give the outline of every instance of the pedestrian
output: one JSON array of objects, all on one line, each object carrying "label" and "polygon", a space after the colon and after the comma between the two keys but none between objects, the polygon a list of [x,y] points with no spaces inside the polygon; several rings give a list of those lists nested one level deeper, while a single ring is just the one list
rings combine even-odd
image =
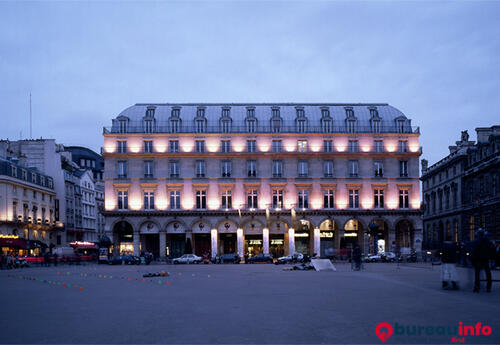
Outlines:
[{"label": "pedestrian", "polygon": [[50,253],[46,252],[45,251],[44,258],[45,267],[49,267],[50,265],[49,261],[50,259],[49,254]]},{"label": "pedestrian", "polygon": [[480,274],[481,270],[484,270],[486,274],[487,284],[486,291],[491,292],[492,283],[492,279],[491,272],[489,264],[490,259],[493,257],[494,249],[493,244],[489,240],[486,235],[487,235],[483,229],[479,229],[476,233],[477,239],[473,242],[473,246],[471,258],[472,263],[474,267],[475,275],[475,279],[473,292],[478,293],[480,290]]},{"label": "pedestrian", "polygon": [[247,251],[244,256],[244,261],[246,265],[248,262],[249,255]]},{"label": "pedestrian", "polygon": [[0,269],[3,270],[6,262],[5,261],[5,255],[2,253],[0,257]]},{"label": "pedestrian", "polygon": [[54,266],[57,266],[58,257],[57,253],[54,253],[54,257],[53,255],[54,259]]},{"label": "pedestrian", "polygon": [[458,248],[456,244],[451,241],[451,236],[448,236],[443,244],[441,257],[441,274],[442,288],[445,289],[449,288],[449,284],[451,283],[453,289],[456,290],[458,289],[458,277],[456,269],[457,258]]},{"label": "pedestrian", "polygon": [[355,264],[355,270],[360,270],[361,264],[361,250],[359,244],[355,244],[352,254],[352,257]]}]

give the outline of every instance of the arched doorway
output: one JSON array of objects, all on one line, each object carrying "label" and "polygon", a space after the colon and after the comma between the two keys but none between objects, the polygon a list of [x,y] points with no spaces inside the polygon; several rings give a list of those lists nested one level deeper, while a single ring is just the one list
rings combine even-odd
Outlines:
[{"label": "arched doorway", "polygon": [[311,254],[313,243],[313,227],[311,222],[305,219],[301,219],[297,222],[294,235],[295,237],[295,252],[305,254]]},{"label": "arched doorway", "polygon": [[140,249],[140,253],[143,254],[147,252],[152,254],[155,258],[159,257],[160,244],[159,233],[159,226],[155,223],[151,221],[147,221],[141,225],[139,229],[141,246]]},{"label": "arched doorway", "polygon": [[389,228],[388,223],[383,219],[373,219],[368,226],[369,236],[368,235],[369,247],[369,252],[372,253],[378,252],[377,253],[385,252],[390,250],[389,233],[388,235]]},{"label": "arched doorway", "polygon": [[343,249],[352,249],[356,243],[357,244],[360,245],[361,248],[363,248],[363,225],[359,220],[355,219],[350,219],[345,223],[344,228],[344,233],[342,239],[341,237],[340,246]]},{"label": "arched doorway", "polygon": [[134,254],[133,232],[133,228],[131,224],[126,221],[119,221],[114,225],[113,230],[113,251],[114,255],[129,254]]},{"label": "arched doorway", "polygon": [[[396,223],[396,247],[400,249],[404,248],[413,249],[414,247],[414,231],[412,223],[408,219],[403,219]],[[439,226],[442,227],[442,222]]]},{"label": "arched doorway", "polygon": [[337,226],[335,221],[331,219],[327,219],[322,222],[319,227],[320,231],[320,253],[317,253],[322,257],[333,257],[335,253],[335,247],[336,239],[338,236],[338,231]]},{"label": "arched doorway", "polygon": [[282,220],[277,220],[271,221],[269,229],[269,251],[271,255],[275,258],[277,258],[288,254],[288,224]]}]

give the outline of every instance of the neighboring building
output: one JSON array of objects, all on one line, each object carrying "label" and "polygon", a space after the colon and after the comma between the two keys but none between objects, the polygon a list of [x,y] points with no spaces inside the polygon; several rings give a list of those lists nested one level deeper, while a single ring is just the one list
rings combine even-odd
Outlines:
[{"label": "neighboring building", "polygon": [[326,254],[330,249],[350,248],[357,242],[365,252],[373,251],[374,241],[368,233],[370,223],[378,224],[378,245],[383,251],[409,247],[420,251],[422,237],[419,172],[419,131],[403,113],[388,104],[137,104],[124,110],[104,132],[105,230],[113,240],[115,252],[151,252],[160,257],[183,255],[186,242],[191,241],[195,254],[238,253],[271,253],[276,256],[294,252]]},{"label": "neighboring building", "polygon": [[59,228],[55,227],[55,213],[54,209],[55,199],[54,183],[51,177],[41,173],[35,169],[20,165],[17,159],[10,157],[10,159],[0,158],[0,245],[2,252],[13,252],[23,255],[30,254],[34,255],[42,252],[49,247],[60,244]]},{"label": "neighboring building", "polygon": [[456,242],[468,242],[473,240],[475,231],[480,227],[485,228],[493,239],[499,239],[499,218],[498,211],[500,207],[500,167],[499,163],[500,141],[500,126],[494,126],[490,128],[476,128],[478,142],[470,141],[467,131],[462,132],[461,140],[456,142],[456,146],[450,146],[450,155],[428,168],[427,161],[422,160],[422,175],[424,210],[423,224],[425,233],[424,240],[424,248],[435,249],[440,248],[444,240],[449,237]]},{"label": "neighboring building", "polygon": [[80,213],[81,211],[81,222],[80,227],[83,231],[83,236],[82,240],[90,242],[97,242],[98,240],[96,208],[95,188],[95,184],[91,170],[79,170],[75,171],[75,175],[79,178],[79,186],[81,202]]}]

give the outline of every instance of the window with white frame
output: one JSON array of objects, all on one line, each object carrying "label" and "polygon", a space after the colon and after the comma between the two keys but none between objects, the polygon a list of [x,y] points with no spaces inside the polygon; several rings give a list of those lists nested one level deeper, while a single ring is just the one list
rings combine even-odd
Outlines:
[{"label": "window with white frame", "polygon": [[358,152],[359,150],[359,145],[358,140],[349,140],[348,143],[348,148],[349,152]]},{"label": "window with white frame", "polygon": [[272,152],[273,152],[277,153],[282,152],[282,141],[280,140],[272,140]]},{"label": "window with white frame", "polygon": [[254,118],[248,118],[250,119],[246,119],[246,123],[247,131],[248,133],[252,133],[256,132],[257,126],[257,120]]},{"label": "window with white frame", "polygon": [[127,141],[126,141],[121,140],[117,141],[117,153],[126,153],[127,151]]},{"label": "window with white frame", "polygon": [[170,208],[173,209],[180,209],[180,191],[176,190],[174,191],[170,191]]},{"label": "window with white frame", "polygon": [[153,176],[153,161],[147,160],[149,161],[144,161],[144,177],[147,178],[152,178]]},{"label": "window with white frame", "polygon": [[225,160],[221,162],[221,173],[222,177],[231,177],[231,161],[227,160]]},{"label": "window with white frame", "polygon": [[170,177],[173,178],[178,178],[180,173],[179,161],[170,161],[169,164]]},{"label": "window with white frame", "polygon": [[374,140],[374,152],[381,153],[379,152],[383,152],[383,140]]},{"label": "window with white frame", "polygon": [[149,140],[145,140],[144,143],[144,152],[147,153],[153,153],[153,141]]},{"label": "window with white frame", "polygon": [[205,151],[205,141],[203,140],[196,140],[195,143],[195,149],[197,153],[204,153]]},{"label": "window with white frame", "polygon": [[404,152],[402,153],[408,152],[408,141],[406,140],[399,140],[398,143],[399,152]]},{"label": "window with white frame", "polygon": [[300,160],[298,163],[298,176],[301,177],[307,177],[308,175],[308,162],[304,160]]},{"label": "window with white frame", "polygon": [[258,191],[254,189],[252,189],[247,191],[247,207],[250,208],[257,209],[258,207]]},{"label": "window with white frame", "polygon": [[231,151],[231,144],[230,140],[222,140],[221,143],[221,152],[226,153],[232,152]]},{"label": "window with white frame", "polygon": [[147,210],[152,210],[155,208],[154,205],[154,192],[150,191],[145,191],[144,194],[144,209]]},{"label": "window with white frame", "polygon": [[324,199],[323,200],[323,207],[328,209],[332,209],[335,207],[334,200],[334,190],[332,189],[327,189],[323,191],[323,195]]},{"label": "window with white frame", "polygon": [[400,160],[402,161],[399,161],[400,173],[400,177],[408,177],[408,161],[404,160]]},{"label": "window with white frame", "polygon": [[145,119],[144,122],[144,132],[147,133],[153,133],[153,120],[151,119]]},{"label": "window with white frame", "polygon": [[374,208],[384,208],[384,189],[379,188],[375,188],[373,192],[374,192]]},{"label": "window with white frame", "polygon": [[17,167],[15,166],[11,166],[12,172],[11,170],[12,176],[17,178]]},{"label": "window with white frame", "polygon": [[127,133],[127,120],[119,120],[119,133]]},{"label": "window with white frame", "polygon": [[124,190],[126,191],[118,191],[118,209],[122,210],[127,209],[128,209],[128,191]]},{"label": "window with white frame", "polygon": [[377,177],[383,177],[384,168],[383,166],[383,162],[381,161],[374,161],[374,176]]},{"label": "window with white frame", "polygon": [[324,167],[324,177],[333,177],[334,173],[334,164],[332,160],[326,160],[323,165]]},{"label": "window with white frame", "polygon": [[247,140],[247,152],[251,153],[255,153],[257,151],[256,148],[256,140]]},{"label": "window with white frame", "polygon": [[380,120],[373,120],[371,121],[372,127],[372,132],[376,133],[380,133]]},{"label": "window with white frame", "polygon": [[275,189],[272,193],[272,207],[275,209],[281,209],[283,206],[283,190],[279,189]]},{"label": "window with white frame", "polygon": [[179,141],[177,140],[170,140],[169,143],[169,152],[172,153],[178,153],[179,151]]},{"label": "window with white frame", "polygon": [[197,190],[196,193],[196,208],[199,209],[206,209],[206,191],[204,190]]},{"label": "window with white frame", "polygon": [[206,165],[204,160],[197,160],[195,164],[196,164],[196,177],[201,178],[205,177],[206,171]]},{"label": "window with white frame", "polygon": [[409,206],[409,191],[406,189],[400,189],[399,192],[399,208],[408,208]]},{"label": "window with white frame", "polygon": [[398,120],[397,123],[397,127],[398,133],[404,133],[405,131],[405,121],[403,120]]},{"label": "window with white frame", "polygon": [[126,178],[127,176],[127,161],[118,161],[118,178]]},{"label": "window with white frame", "polygon": [[272,173],[274,178],[275,177],[282,177],[283,171],[283,164],[281,160],[273,160]]},{"label": "window with white frame", "polygon": [[307,152],[307,140],[298,140],[297,143],[297,151],[300,152]]},{"label": "window with white frame", "polygon": [[349,208],[359,208],[359,189],[349,189]]},{"label": "window with white frame", "polygon": [[256,160],[248,160],[247,163],[247,176],[250,177],[256,177],[257,175],[257,164]]},{"label": "window with white frame", "polygon": [[308,190],[306,190],[302,189],[298,191],[298,208],[306,209],[309,208]]},{"label": "window with white frame", "polygon": [[359,162],[356,160],[350,160],[349,163],[349,176],[352,177],[357,177],[359,173]]},{"label": "window with white frame", "polygon": [[172,133],[176,133],[180,132],[180,119],[176,118],[174,119],[170,119],[170,132]]},{"label": "window with white frame", "polygon": [[222,209],[231,209],[232,207],[232,192],[229,190],[227,190],[222,193],[222,197],[221,204]]},{"label": "window with white frame", "polygon": [[331,140],[324,140],[323,143],[323,152],[329,153],[333,152],[333,141]]}]

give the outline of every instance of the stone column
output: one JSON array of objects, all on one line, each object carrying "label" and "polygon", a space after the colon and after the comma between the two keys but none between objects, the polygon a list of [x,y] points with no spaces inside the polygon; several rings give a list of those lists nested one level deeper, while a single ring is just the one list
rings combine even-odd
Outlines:
[{"label": "stone column", "polygon": [[314,242],[313,253],[311,254],[317,254],[315,255],[320,256],[320,230],[319,228],[315,228],[314,231]]},{"label": "stone column", "polygon": [[211,256],[212,260],[217,254],[218,244],[217,231],[216,229],[212,229],[211,232]]},{"label": "stone column", "polygon": [[134,231],[133,236],[134,254],[135,256],[139,256],[140,254],[140,234],[138,231]]},{"label": "stone column", "polygon": [[166,233],[164,232],[159,232],[159,253],[160,259],[164,259],[166,255]]},{"label": "stone column", "polygon": [[243,238],[243,229],[239,228],[238,230],[237,228],[237,247],[238,255],[241,257],[239,258],[243,258],[244,253]]},{"label": "stone column", "polygon": [[288,239],[289,255],[294,255],[295,251],[295,238],[294,234],[295,232],[293,228],[289,228],[288,233]]},{"label": "stone column", "polygon": [[262,235],[263,237],[263,253],[265,254],[269,254],[269,229],[264,227]]}]

